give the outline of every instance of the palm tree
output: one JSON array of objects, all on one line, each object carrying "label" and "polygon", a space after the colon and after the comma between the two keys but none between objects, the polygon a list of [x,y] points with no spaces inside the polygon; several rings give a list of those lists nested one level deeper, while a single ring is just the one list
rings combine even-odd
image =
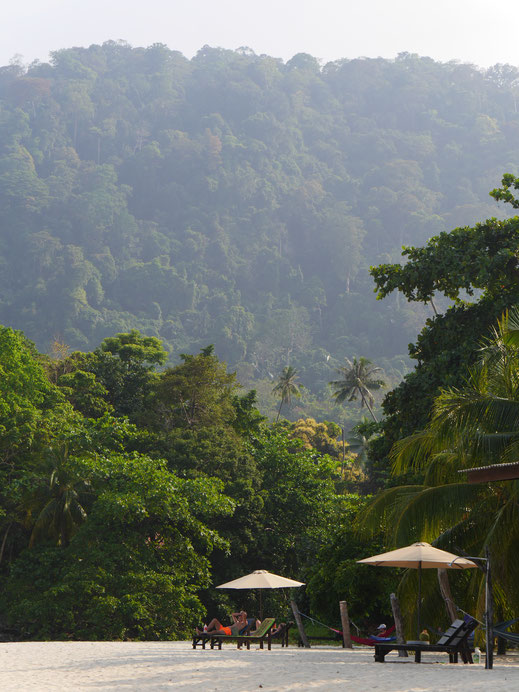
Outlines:
[{"label": "palm tree", "polygon": [[290,405],[293,396],[296,397],[300,397],[301,395],[297,385],[297,371],[291,366],[286,366],[279,377],[277,383],[272,391],[281,397],[280,405],[277,416],[276,421],[278,421],[282,406],[285,403]]},{"label": "palm tree", "polygon": [[349,431],[347,439],[348,449],[352,452],[357,455],[357,462],[361,467],[365,467],[368,457],[369,443],[380,433],[378,429],[378,425],[374,422],[370,420],[364,415],[359,422]]},{"label": "palm tree", "polygon": [[[431,420],[426,429],[398,442],[392,449],[393,473],[399,475],[410,471],[423,475],[423,483],[390,488],[379,494],[362,518],[361,525],[366,529],[379,530],[381,525],[388,527],[388,537],[393,545],[400,546],[416,540],[434,541],[436,545],[475,556],[481,555],[487,546],[494,557],[493,570],[498,592],[502,595],[502,608],[519,609],[519,597],[516,587],[519,577],[519,481],[484,484],[469,484],[459,472],[472,467],[515,461],[519,452],[519,311],[504,316],[490,339],[483,344],[480,362],[471,370],[464,388],[444,390],[436,399]],[[472,576],[469,595],[475,596],[482,609],[482,582],[477,573]]]},{"label": "palm tree", "polygon": [[88,481],[78,478],[67,462],[68,452],[64,450],[51,450],[51,468],[48,477],[25,498],[24,507],[27,513],[27,522],[33,525],[29,544],[30,548],[41,539],[50,539],[61,547],[66,547],[81,523],[85,521],[87,515],[83,505],[85,496],[89,489]]},{"label": "palm tree", "polygon": [[341,379],[329,383],[335,390],[333,395],[337,402],[352,401],[357,400],[360,396],[361,404],[361,408],[366,407],[369,411],[374,421],[378,422],[372,409],[374,398],[371,391],[385,386],[385,381],[378,379],[374,379],[373,375],[378,372],[381,372],[381,368],[373,366],[372,362],[363,356],[358,359],[353,357],[353,362],[346,358],[346,366],[342,366],[337,369],[337,373],[341,375]]}]

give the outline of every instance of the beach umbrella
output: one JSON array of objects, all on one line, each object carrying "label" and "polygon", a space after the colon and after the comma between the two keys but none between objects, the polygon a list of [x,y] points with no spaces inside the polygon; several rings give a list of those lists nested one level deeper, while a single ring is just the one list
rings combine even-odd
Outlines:
[{"label": "beach umbrella", "polygon": [[356,562],[376,566],[413,568],[418,570],[418,607],[417,612],[418,638],[420,634],[421,579],[421,569],[460,569],[477,568],[476,564],[470,560],[440,549],[436,548],[425,542],[417,542],[409,546],[359,560]]},{"label": "beach umbrella", "polygon": [[304,583],[280,576],[269,572],[265,570],[257,570],[249,574],[229,582],[227,582],[216,587],[219,589],[227,588],[232,589],[260,589],[260,619],[262,619],[262,589],[270,589],[287,588],[302,587]]}]

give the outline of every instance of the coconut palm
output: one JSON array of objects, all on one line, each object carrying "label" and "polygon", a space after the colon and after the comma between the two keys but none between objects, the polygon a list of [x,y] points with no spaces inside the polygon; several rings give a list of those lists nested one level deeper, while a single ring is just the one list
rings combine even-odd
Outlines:
[{"label": "coconut palm", "polygon": [[300,397],[301,395],[297,383],[297,370],[291,366],[286,366],[279,377],[277,383],[272,391],[280,396],[281,399],[276,421],[277,422],[279,418],[282,406],[284,404],[290,405],[292,397]]},{"label": "coconut palm", "polygon": [[371,421],[364,415],[361,419],[349,432],[346,439],[349,451],[357,455],[357,463],[363,468],[366,464],[368,457],[369,444],[376,436],[380,434],[378,426],[375,422]]},{"label": "coconut palm", "polygon": [[26,522],[32,526],[29,548],[42,539],[50,539],[57,545],[64,547],[68,545],[72,536],[87,517],[83,504],[89,489],[88,481],[78,478],[67,462],[68,453],[66,448],[58,450],[50,450],[49,461],[50,465],[49,474],[25,499],[24,506],[27,518]]},{"label": "coconut palm", "polygon": [[[434,541],[436,545],[475,556],[481,555],[486,547],[490,549],[497,589],[512,608],[518,609],[519,601],[516,586],[519,576],[519,481],[484,484],[469,484],[459,472],[472,467],[516,460],[519,452],[519,311],[503,317],[491,338],[482,345],[480,361],[470,372],[464,388],[443,390],[435,402],[431,420],[426,429],[397,443],[391,453],[394,473],[398,475],[411,471],[424,475],[422,484],[391,488],[378,495],[362,518],[363,528],[379,529],[382,523],[388,527],[388,537],[393,545],[400,546],[416,540]],[[471,589],[466,594],[476,597],[482,609],[482,579],[476,574],[472,576]]]},{"label": "coconut palm", "polygon": [[378,372],[381,372],[381,368],[374,366],[370,360],[364,357],[358,359],[353,357],[353,362],[346,358],[346,365],[336,369],[337,373],[341,375],[341,379],[329,383],[335,390],[333,395],[338,403],[360,399],[361,403],[361,408],[366,407],[369,411],[374,421],[378,422],[372,408],[374,401],[372,390],[376,390],[386,385],[382,379],[374,379],[373,375]]}]

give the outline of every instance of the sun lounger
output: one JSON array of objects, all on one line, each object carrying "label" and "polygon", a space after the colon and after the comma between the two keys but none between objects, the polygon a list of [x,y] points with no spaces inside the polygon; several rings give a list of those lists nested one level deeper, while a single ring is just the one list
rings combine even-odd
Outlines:
[{"label": "sun lounger", "polygon": [[250,649],[250,643],[258,641],[262,650],[266,639],[267,641],[268,650],[271,650],[272,635],[271,631],[275,622],[275,618],[265,618],[259,629],[250,634],[228,635],[212,633],[202,633],[193,635],[193,648],[196,648],[199,643],[204,650],[208,641],[212,650],[216,646],[221,650],[223,641],[237,641],[237,646],[240,647],[244,644]]},{"label": "sun lounger", "polygon": [[[233,635],[218,635],[213,632],[202,632],[198,633],[197,632],[193,635],[192,644],[193,648],[196,649],[199,644],[204,650],[207,642],[211,643],[211,638],[218,636],[222,636],[227,637],[231,639]],[[240,638],[244,635],[248,634],[251,628],[251,624],[249,624],[240,631]]]},{"label": "sun lounger", "polygon": [[450,663],[458,663],[458,654],[461,656],[464,663],[473,663],[471,652],[467,642],[469,636],[477,626],[477,621],[473,620],[466,621],[460,620],[455,620],[449,628],[436,644],[431,645],[420,641],[412,641],[405,644],[399,644],[395,642],[387,643],[375,643],[375,662],[385,662],[385,657],[390,651],[394,650],[415,651],[415,662],[420,663],[422,652],[444,652],[448,653]]}]

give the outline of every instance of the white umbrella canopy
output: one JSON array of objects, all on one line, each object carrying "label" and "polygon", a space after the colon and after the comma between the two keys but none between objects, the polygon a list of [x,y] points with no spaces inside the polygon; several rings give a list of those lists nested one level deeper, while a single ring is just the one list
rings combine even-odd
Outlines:
[{"label": "white umbrella canopy", "polygon": [[421,580],[421,569],[460,569],[477,568],[476,564],[470,560],[434,547],[426,542],[417,542],[409,546],[359,560],[356,562],[376,566],[412,568],[418,569],[418,580],[419,584],[418,593],[417,622],[418,638],[420,634]]},{"label": "white umbrella canopy", "polygon": [[[235,589],[273,589],[299,587],[303,586],[304,583],[283,577],[269,572],[265,570],[257,570],[249,574],[229,582],[217,586],[218,589],[226,588]],[[260,592],[260,620],[263,620],[263,613],[261,591]]]},{"label": "white umbrella canopy", "polygon": [[417,542],[412,545],[385,553],[359,560],[356,562],[378,566],[389,566],[424,569],[428,568],[453,569],[464,569],[478,567],[475,563],[468,559],[459,557],[449,552],[436,548],[425,542]]},{"label": "white umbrella canopy", "polygon": [[221,588],[242,589],[255,588],[260,589],[267,588],[271,589],[276,588],[281,588],[302,587],[304,583],[283,577],[269,572],[265,570],[257,570],[249,574],[218,586],[216,588]]}]

